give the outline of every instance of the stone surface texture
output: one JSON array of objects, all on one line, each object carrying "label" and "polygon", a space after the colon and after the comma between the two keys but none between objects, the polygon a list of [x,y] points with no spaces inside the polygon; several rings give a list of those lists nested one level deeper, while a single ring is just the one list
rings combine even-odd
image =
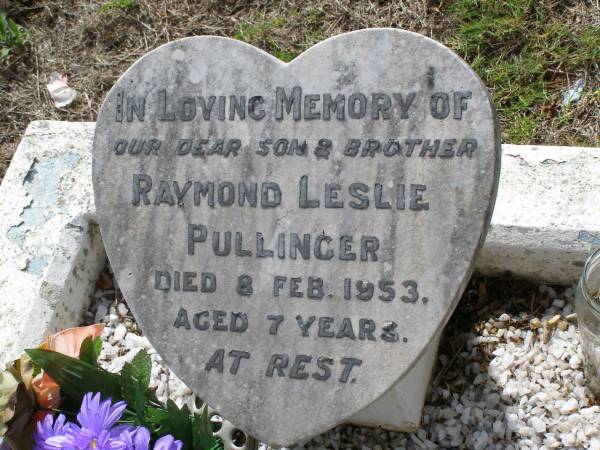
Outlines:
[{"label": "stone surface texture", "polygon": [[496,205],[484,247],[477,261],[477,269],[483,273],[497,275],[508,271],[529,279],[566,284],[578,281],[585,260],[594,248],[600,247],[600,148],[585,148],[515,145],[503,145],[502,171]]},{"label": "stone surface texture", "polygon": [[[463,61],[440,44],[414,33],[380,28],[350,33],[325,40],[287,64],[249,45],[225,38],[201,37],[172,42],[147,54],[124,74],[110,92],[100,112],[94,142],[93,180],[98,219],[107,253],[122,292],[145,333],[172,370],[212,407],[253,436],[276,446],[294,443],[342,422],[377,399],[407,373],[450,316],[472,270],[491,215],[499,173],[499,137],[493,108],[482,82]],[[273,104],[276,86],[284,86],[289,96],[293,86],[301,86],[303,94],[344,94],[349,100],[352,94],[417,93],[408,119],[401,121],[399,109],[394,109],[392,120],[374,120],[370,116],[342,121],[276,119]],[[282,189],[282,204],[274,209],[193,205],[193,194],[175,204],[157,204],[159,180],[185,182],[276,182]],[[175,98],[219,95],[264,96],[266,115],[263,121],[207,121],[198,116],[189,120],[160,120],[159,105],[162,91],[166,90],[168,110],[173,110]],[[445,158],[414,155],[410,157],[348,157],[341,154],[350,137],[364,139],[477,139],[478,145],[472,156]],[[380,182],[388,198],[396,199],[396,183],[425,185],[429,210],[373,209],[350,209],[347,187],[356,181],[372,187]],[[333,237],[336,256],[331,260],[254,257],[257,232],[263,233],[266,248],[277,249],[277,233],[325,234]],[[241,231],[253,257],[214,256],[209,238],[190,255],[187,251],[187,224],[205,224],[211,238],[214,232]],[[215,273],[218,291],[209,294],[156,289],[155,271],[194,271]],[[175,144],[178,138],[242,138],[241,156],[174,157]],[[197,312],[217,310],[247,314],[249,326],[245,332],[194,329],[200,325],[174,327],[183,307],[190,312],[189,324]],[[321,301],[273,294],[274,276],[323,277],[326,295]],[[364,300],[342,298],[345,280],[393,280],[397,292],[395,301]],[[353,236],[355,247],[363,236],[378,236],[381,248],[377,261],[340,261],[337,254],[341,235]],[[311,181],[308,196],[323,199],[323,184],[339,182],[346,207],[299,209],[299,181],[305,174]],[[258,140],[279,137],[307,139],[308,156],[258,156]],[[442,120],[430,114],[430,98],[440,92],[452,94],[469,91],[468,107],[457,121],[455,111]],[[157,155],[119,155],[113,150],[118,139],[151,138],[164,142]],[[338,338],[317,337],[316,326],[303,338],[296,320],[332,316]],[[153,178],[152,204],[134,206],[133,174],[144,174]],[[120,96],[145,100],[145,117],[118,121]],[[232,359],[225,357],[225,369],[205,369],[213,356],[234,350],[250,352],[235,374],[229,368]],[[269,376],[267,368],[274,354],[287,354],[291,360],[283,374]],[[325,381],[313,378],[318,357],[332,357],[331,374]],[[237,295],[238,275],[252,276],[254,293],[250,296]],[[376,327],[375,338],[358,337],[359,319],[372,320]],[[331,139],[334,144],[329,157],[312,153],[321,137]],[[343,379],[343,358],[355,358],[360,365],[349,379]],[[300,366],[297,379],[291,379],[295,355],[309,355],[311,360]],[[286,317],[275,335],[269,332],[268,314]],[[383,339],[392,320],[397,326],[398,340],[391,342]],[[343,320],[351,321],[356,331],[340,339]],[[417,280],[419,295],[412,294],[405,280]]]},{"label": "stone surface texture", "polygon": [[[580,236],[590,212],[594,212],[594,199],[600,197],[600,181],[592,174],[599,173],[600,149],[590,148],[533,146],[503,144],[502,167],[500,185],[490,230],[477,262],[477,270],[486,274],[512,272],[519,276],[552,282],[568,275],[567,284],[577,282],[580,273],[578,269],[594,245],[594,236],[600,236],[600,221],[587,225],[588,234],[582,234],[583,240],[567,240],[565,246],[552,245],[565,235]],[[12,162],[16,169],[11,168],[0,189],[2,193],[18,192],[23,184],[23,177],[30,167],[33,155],[43,155],[50,151],[71,151],[83,155],[90,155],[95,123],[43,121],[33,123],[28,128]],[[30,321],[31,309],[14,308],[8,318],[0,314],[1,329],[7,329],[5,342],[15,341],[14,351],[9,354],[3,346],[0,350],[5,361],[18,354],[21,349],[42,338],[49,330],[22,326]],[[64,208],[71,211],[79,204],[87,206],[82,217],[95,223],[91,181],[88,175],[80,180],[82,197],[71,195],[62,199],[75,204],[63,204]],[[579,208],[579,203],[565,203],[559,211],[551,208],[563,198],[559,189],[571,190],[582,176],[586,178],[588,208]],[[409,417],[391,415],[399,407],[395,403],[389,410],[377,411],[375,417],[384,415],[386,420],[398,424],[409,422],[416,423],[420,418],[422,399],[408,406]],[[546,205],[553,213],[548,215],[539,207],[524,203],[513,204],[510,200],[539,188],[543,190],[543,195],[532,199],[534,205],[542,198],[552,198],[556,201]],[[91,173],[91,157],[84,157],[75,168],[67,171],[69,178]],[[20,299],[25,288],[13,283],[3,291],[3,299]],[[70,253],[64,256],[73,259],[82,254],[86,241],[81,239],[65,249]],[[78,279],[78,288],[86,293],[93,289],[96,279],[87,277]],[[564,155],[560,164],[542,164],[538,154],[551,157],[556,154]],[[412,392],[426,390],[428,375],[406,389]],[[21,256],[14,254],[6,257],[3,272],[16,265]],[[63,328],[73,323],[67,313],[55,319],[61,321],[53,328]],[[536,168],[538,175],[534,180],[530,175],[530,164],[521,164],[522,160],[537,161]],[[553,235],[545,240],[533,239],[537,227]],[[539,259],[533,257],[535,248],[550,256],[541,263]],[[365,418],[360,411],[356,416],[357,421],[373,423],[374,417]],[[551,219],[563,220],[559,230],[552,230]],[[539,225],[532,229],[529,219],[536,212]],[[421,357],[435,358],[437,351],[433,348]],[[510,230],[514,227],[520,229],[520,239],[515,239]],[[107,306],[105,312],[99,314],[96,321],[104,320],[109,311]],[[471,431],[466,425],[462,433],[467,437]],[[528,183],[513,194],[513,188]],[[389,401],[384,395],[377,403]],[[114,316],[114,327],[118,325],[118,316]],[[67,279],[72,275],[65,270],[63,274]],[[31,339],[23,338],[23,334],[32,334]],[[95,259],[94,252],[86,254],[90,258]],[[1,204],[7,204],[8,200],[0,199]],[[96,233],[96,228],[92,227],[89,232]],[[54,237],[54,232],[44,236]],[[13,171],[21,176],[12,176]],[[506,230],[502,234],[496,230]]]},{"label": "stone surface texture", "polygon": [[92,123],[33,122],[28,128],[0,187],[0,286],[0,367],[18,357],[23,349],[39,345],[48,333],[79,324],[100,270],[105,263],[105,255],[97,227],[90,219],[93,214],[93,201],[91,189],[91,144],[94,128]]},{"label": "stone surface texture", "polygon": [[417,430],[421,421],[421,414],[430,378],[434,367],[442,332],[440,330],[428,347],[405,376],[374,402],[348,419],[348,423],[366,426],[376,427],[392,431],[413,432]]}]

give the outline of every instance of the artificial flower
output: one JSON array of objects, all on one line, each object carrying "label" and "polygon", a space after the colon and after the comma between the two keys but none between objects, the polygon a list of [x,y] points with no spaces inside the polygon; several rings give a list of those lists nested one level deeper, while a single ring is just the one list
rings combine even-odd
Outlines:
[{"label": "artificial flower", "polygon": [[83,449],[94,448],[98,450],[105,449],[125,448],[124,444],[111,441],[117,441],[119,435],[123,431],[123,427],[112,428],[121,417],[127,406],[125,402],[121,401],[113,405],[111,398],[101,401],[100,397],[100,393],[87,393],[84,397],[77,418],[80,426],[74,425],[73,427],[75,431],[73,442],[74,448],[79,449]]},{"label": "artificial flower", "polygon": [[60,395],[60,389],[57,383],[49,376],[45,373],[39,373],[33,380],[31,385],[35,395],[38,404],[45,409],[58,409],[61,400]]},{"label": "artificial flower", "polygon": [[[126,450],[150,450],[150,432],[144,427],[139,427],[133,430],[127,430],[121,433],[120,437],[126,446]],[[157,440],[152,450],[181,450],[183,445],[181,441],[175,439],[171,434],[162,437]]]},{"label": "artificial flower", "polygon": [[[59,352],[74,358],[78,357],[83,340],[87,337],[94,339],[102,334],[104,328],[104,324],[96,324],[84,327],[77,327],[69,328],[48,337],[46,342],[43,347],[48,350]],[[38,404],[45,409],[57,409],[60,404],[60,390],[58,385],[51,377],[44,373],[40,373],[32,380],[32,388],[35,394]]]},{"label": "artificial flower", "polygon": [[158,439],[154,446],[154,450],[181,450],[183,445],[181,441],[177,440],[176,441],[172,435],[167,435]]},{"label": "artificial flower", "polygon": [[72,449],[71,443],[72,441],[72,424],[68,422],[63,414],[60,414],[55,420],[52,415],[47,415],[44,420],[37,423],[34,438],[35,442],[33,448],[35,450],[47,450],[68,449]]},{"label": "artificial flower", "polygon": [[89,326],[69,328],[48,337],[45,346],[46,349],[62,353],[68,356],[76,358],[79,356],[80,349],[83,342],[87,337],[91,337],[92,340],[101,335],[105,327],[105,324],[94,324]]},{"label": "artificial flower", "polygon": [[121,417],[127,405],[123,401],[112,404],[111,398],[101,401],[100,394],[87,393],[84,397],[77,418],[78,424],[66,422],[62,413],[53,424],[52,416],[47,416],[38,426],[35,438],[35,450],[56,450],[60,449],[77,450],[128,450],[127,445],[120,436],[136,429],[132,426],[124,425],[114,426]]},{"label": "artificial flower", "polygon": [[[64,415],[60,414],[55,421],[51,415],[47,415],[44,420],[38,423],[35,438],[34,450],[150,450],[150,431],[144,427],[135,427],[127,425],[115,425],[122,414],[124,401],[112,405],[110,399],[100,402],[99,393],[94,396],[89,392],[84,398],[80,412],[77,417],[80,426],[70,422],[66,422]],[[183,445],[181,441],[177,440],[171,435],[167,435],[158,439],[154,445],[153,450],[181,450]]]}]

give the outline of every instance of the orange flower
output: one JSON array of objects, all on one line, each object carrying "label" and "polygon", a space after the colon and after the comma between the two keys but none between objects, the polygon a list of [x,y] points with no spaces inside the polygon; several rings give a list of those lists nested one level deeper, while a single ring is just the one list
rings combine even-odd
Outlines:
[{"label": "orange flower", "polygon": [[[84,327],[76,327],[67,329],[48,337],[47,341],[42,348],[59,352],[71,357],[78,357],[81,345],[84,339],[89,336],[93,339],[101,335],[104,328],[104,324],[96,324]],[[49,375],[42,373],[34,378],[32,385],[38,404],[45,409],[57,409],[60,403],[60,391],[59,387]]]},{"label": "orange flower", "polygon": [[41,373],[35,377],[32,382],[32,388],[35,394],[37,402],[43,409],[56,409],[60,404],[60,391],[59,387],[50,376],[45,373]]}]

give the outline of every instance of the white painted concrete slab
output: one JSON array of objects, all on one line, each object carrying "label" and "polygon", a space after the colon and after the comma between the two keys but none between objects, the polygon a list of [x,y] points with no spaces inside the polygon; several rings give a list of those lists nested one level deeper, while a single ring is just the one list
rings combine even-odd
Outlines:
[{"label": "white painted concrete slab", "polygon": [[495,275],[507,272],[536,281],[560,284],[572,284],[578,280],[586,258],[595,248],[600,247],[600,148],[534,146],[522,145],[503,145],[503,153],[499,189],[491,225],[485,244],[477,262],[477,269],[484,274]]},{"label": "white painted concrete slab", "polygon": [[47,334],[69,326],[78,325],[105,259],[104,250],[96,226],[90,220],[93,204],[91,185],[91,143],[94,125],[87,123],[46,122],[39,121],[29,126],[0,187],[0,368],[20,355],[23,349],[39,345]]},{"label": "white painted concrete slab", "polygon": [[[29,126],[0,187],[0,355],[0,367],[18,356],[24,348],[38,345],[48,332],[78,324],[105,260],[105,254],[95,222],[91,178],[91,152],[94,124],[50,121],[38,121]],[[600,148],[589,148],[504,145],[500,185],[490,231],[477,263],[477,271],[492,275],[510,272],[518,276],[549,283],[570,284],[576,282],[587,255],[600,244]],[[350,420],[355,423],[383,426],[388,429],[409,430],[418,426],[425,393],[437,352],[438,337],[411,371],[381,398]]]}]

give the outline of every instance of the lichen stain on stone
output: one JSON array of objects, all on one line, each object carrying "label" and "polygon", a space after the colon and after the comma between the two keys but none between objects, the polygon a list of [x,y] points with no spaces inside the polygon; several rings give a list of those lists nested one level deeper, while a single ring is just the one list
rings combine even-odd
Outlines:
[{"label": "lichen stain on stone", "polygon": [[50,308],[52,310],[56,309],[56,307],[61,297],[61,291],[60,287],[52,283],[46,282],[42,282],[39,293],[41,297],[47,301]]}]

